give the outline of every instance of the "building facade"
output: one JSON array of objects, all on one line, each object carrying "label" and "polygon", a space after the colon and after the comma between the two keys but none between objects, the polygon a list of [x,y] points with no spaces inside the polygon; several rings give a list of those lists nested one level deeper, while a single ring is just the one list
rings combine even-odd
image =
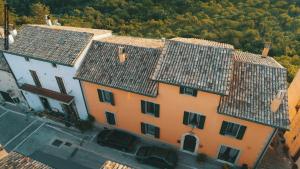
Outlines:
[{"label": "building facade", "polygon": [[5,60],[1,51],[0,58],[0,104],[11,104],[15,105],[24,104],[26,105],[27,104],[19,88],[18,87],[16,82],[10,70],[8,65]]},{"label": "building facade", "polygon": [[290,127],[290,131],[286,132],[285,135],[286,143],[289,147],[289,151],[295,163],[300,167],[300,110],[299,112],[300,106],[300,93],[299,95],[300,89],[300,71],[298,71],[293,81],[290,85],[288,90],[289,96],[289,111],[291,124]]},{"label": "building facade", "polygon": [[8,51],[4,51],[5,58],[9,65],[12,72],[30,107],[35,111],[46,111],[57,115],[59,114],[66,117],[68,121],[73,122],[79,119],[85,120],[88,116],[88,114],[79,81],[73,78],[92,40],[96,39],[100,39],[111,35],[111,31],[88,29],[58,26],[32,25],[26,25],[22,26],[14,43],[10,45],[10,49]]},{"label": "building facade", "polygon": [[[184,152],[192,154],[204,153],[211,157],[228,164],[235,165],[246,164],[250,167],[255,168],[264,154],[272,139],[278,129],[287,129],[289,124],[287,109],[287,94],[279,95],[281,90],[286,90],[286,70],[270,57],[235,51],[232,45],[196,39],[177,38],[165,41],[114,36],[93,42],[76,76],[80,80],[90,114],[94,116],[97,121],[107,127],[117,128],[132,132],[146,138],[158,140],[170,144]],[[279,101],[273,113],[270,106],[276,98]]]}]

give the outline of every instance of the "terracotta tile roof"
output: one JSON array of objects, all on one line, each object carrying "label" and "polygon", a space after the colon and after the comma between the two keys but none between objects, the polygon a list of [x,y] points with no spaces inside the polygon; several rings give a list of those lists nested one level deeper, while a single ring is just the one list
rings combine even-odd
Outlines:
[{"label": "terracotta tile roof", "polygon": [[164,42],[162,40],[158,39],[151,39],[135,37],[125,36],[113,36],[106,38],[99,40],[103,42],[104,42],[120,44],[126,45],[130,45],[135,46],[149,48],[162,48],[164,46]]},{"label": "terracotta tile roof", "polygon": [[40,162],[34,160],[28,157],[27,157],[15,152],[11,152],[5,157],[1,159],[0,160],[0,168],[3,169],[52,169],[52,168]]},{"label": "terracotta tile roof", "polygon": [[[156,64],[160,54],[160,49],[154,48],[150,48],[128,45],[96,41],[93,42],[76,76],[78,79],[102,85],[120,89],[136,93],[153,97],[157,95],[157,83],[149,78]],[[128,58],[124,63],[120,63],[118,56],[118,51],[119,47],[124,47],[125,52]]]},{"label": "terracotta tile roof", "polygon": [[100,169],[133,169],[133,168],[126,166],[125,165],[110,161],[106,161],[102,166]]},{"label": "terracotta tile roof", "polygon": [[195,45],[209,46],[213,47],[222,48],[234,49],[234,47],[233,46],[229,44],[223,43],[212,41],[207,40],[203,39],[189,38],[185,38],[177,37],[170,40],[172,40],[186,43],[197,44]]},{"label": "terracotta tile roof", "polygon": [[56,26],[51,26],[31,25],[23,25],[20,29],[14,43],[10,47],[8,52],[18,54],[22,56],[33,57],[31,58],[38,59],[53,62],[60,64],[72,66],[91,40],[94,34],[93,33],[83,32],[81,28],[68,29],[62,26],[58,27],[62,29],[60,29]]},{"label": "terracotta tile roof", "polygon": [[185,86],[193,88],[200,90],[218,94],[225,95],[229,94],[229,89],[233,66],[233,48],[229,47],[229,45],[215,43],[208,41],[201,40],[189,39],[180,38],[180,40],[177,39],[173,40],[167,40],[157,65],[155,71],[152,75],[151,79],[161,82],[176,85]]},{"label": "terracotta tile roof", "polygon": [[272,112],[270,106],[272,101],[280,90],[287,90],[287,70],[270,57],[265,58],[261,58],[261,56],[244,52],[236,51],[235,56],[233,78],[231,83],[229,95],[222,97],[218,111],[219,113],[267,125],[288,130],[289,122],[288,113],[287,96],[286,94],[277,112]]},{"label": "terracotta tile roof", "polygon": [[69,95],[58,92],[43,88],[35,86],[28,84],[24,84],[19,88],[25,91],[29,92],[42,96],[56,100],[62,102],[66,104],[70,104],[73,101],[74,97]]}]

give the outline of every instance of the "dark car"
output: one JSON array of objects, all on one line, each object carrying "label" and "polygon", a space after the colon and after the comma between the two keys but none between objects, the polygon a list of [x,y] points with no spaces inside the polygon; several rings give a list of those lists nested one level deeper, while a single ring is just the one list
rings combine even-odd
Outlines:
[{"label": "dark car", "polygon": [[136,154],[136,158],[139,162],[151,165],[152,166],[162,169],[173,169],[176,167],[178,159],[177,154],[175,150],[163,148],[152,146],[143,146],[141,147],[140,147]]},{"label": "dark car", "polygon": [[113,130],[107,129],[105,129],[98,134],[97,139],[97,143],[101,145],[110,147],[114,148],[127,152],[129,152],[133,150],[136,143],[137,143],[138,139],[138,137],[129,133],[123,131],[117,130],[111,129]]}]

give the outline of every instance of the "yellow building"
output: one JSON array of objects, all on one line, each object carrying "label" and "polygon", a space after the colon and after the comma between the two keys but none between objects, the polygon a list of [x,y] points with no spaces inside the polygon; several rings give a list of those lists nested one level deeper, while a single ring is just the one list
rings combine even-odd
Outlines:
[{"label": "yellow building", "polygon": [[[236,51],[232,45],[197,39],[176,38],[171,40],[157,40],[115,36],[93,42],[76,76],[80,80],[89,112],[99,123],[107,127],[117,128],[131,132],[148,139],[152,139],[173,145],[181,151],[192,154],[203,153],[222,162],[235,165],[247,164],[250,168],[255,168],[261,159],[278,129],[288,129],[287,95],[281,90],[286,90],[286,70],[273,59],[265,56]],[[275,105],[271,111],[271,104]]]},{"label": "yellow building", "polygon": [[286,143],[289,147],[290,154],[291,154],[298,167],[300,167],[300,109],[300,72],[299,70],[289,87],[288,92],[289,98],[288,96],[289,111],[291,124],[290,127],[290,131],[285,134]]}]

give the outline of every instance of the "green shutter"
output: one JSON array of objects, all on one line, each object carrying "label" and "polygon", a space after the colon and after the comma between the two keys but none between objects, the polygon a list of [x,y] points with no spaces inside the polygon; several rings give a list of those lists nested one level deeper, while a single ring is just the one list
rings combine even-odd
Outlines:
[{"label": "green shutter", "polygon": [[242,140],[242,139],[244,135],[246,130],[246,126],[240,126],[240,128],[236,138],[240,140]]},{"label": "green shutter", "polygon": [[222,135],[225,135],[226,130],[228,123],[229,122],[223,121],[222,124],[220,131],[221,136]]},{"label": "green shutter", "polygon": [[141,101],[141,112],[145,114],[146,112],[145,107],[146,109],[146,102],[142,100]]},{"label": "green shutter", "polygon": [[144,135],[146,133],[145,130],[145,123],[142,122],[141,125],[141,131]]},{"label": "green shutter", "polygon": [[184,111],[186,112],[184,112],[183,120],[183,124],[188,125],[189,112]]},{"label": "green shutter", "polygon": [[159,127],[155,127],[155,138],[160,138],[160,128]]},{"label": "green shutter", "polygon": [[195,96],[196,98],[197,94],[197,90],[195,88],[193,91],[193,96]]},{"label": "green shutter", "polygon": [[115,105],[114,97],[112,92],[110,92],[110,101],[111,105]]},{"label": "green shutter", "polygon": [[200,129],[203,129],[204,127],[205,122],[206,118],[206,117],[201,115],[200,118],[200,119],[199,123],[197,127]]},{"label": "green shutter", "polygon": [[183,94],[184,92],[184,87],[180,86],[180,94]]},{"label": "green shutter", "polygon": [[160,115],[160,105],[159,104],[155,104],[155,117],[159,117]]},{"label": "green shutter", "polygon": [[102,93],[100,89],[96,90],[98,91],[98,94],[100,102],[104,102],[102,95]]}]

